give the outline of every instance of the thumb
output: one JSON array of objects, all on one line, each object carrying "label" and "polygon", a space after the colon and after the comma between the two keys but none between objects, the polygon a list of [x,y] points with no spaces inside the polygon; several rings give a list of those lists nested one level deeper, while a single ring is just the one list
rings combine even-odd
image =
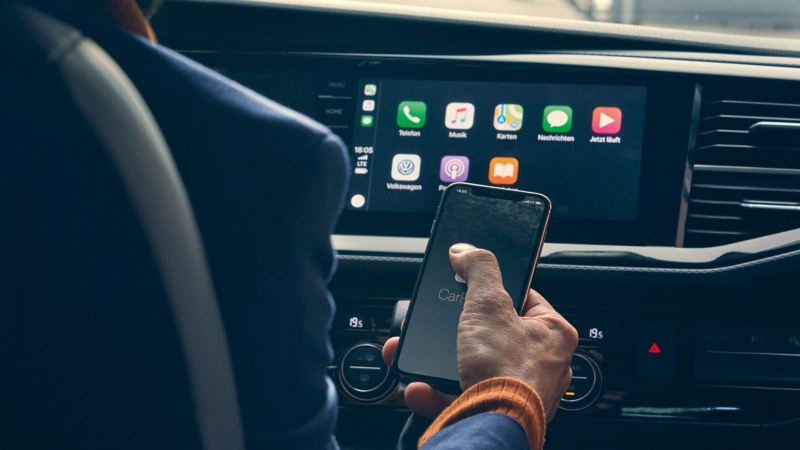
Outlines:
[{"label": "thumb", "polygon": [[477,248],[469,244],[459,243],[450,247],[449,255],[452,268],[460,278],[467,282],[470,287],[474,287],[482,289],[503,289],[502,280],[499,266],[496,258],[494,254],[487,250]]},{"label": "thumb", "polygon": [[[464,309],[461,315],[459,329],[460,330],[465,320],[482,322],[487,319],[496,320],[511,320],[511,316],[517,316],[514,306],[514,302],[503,287],[503,279],[500,273],[500,267],[494,254],[488,250],[474,247],[468,244],[456,244],[450,248],[450,263],[457,274],[467,282],[467,294],[464,299]],[[459,331],[459,339],[461,339],[461,335]]]}]

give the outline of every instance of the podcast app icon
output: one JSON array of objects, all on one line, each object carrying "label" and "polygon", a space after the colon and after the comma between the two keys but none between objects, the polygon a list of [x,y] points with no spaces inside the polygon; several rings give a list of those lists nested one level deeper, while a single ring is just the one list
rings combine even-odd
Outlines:
[{"label": "podcast app icon", "polygon": [[468,177],[469,167],[469,158],[464,156],[459,156],[449,155],[442,158],[440,168],[440,180],[445,183],[459,182],[466,181]]}]

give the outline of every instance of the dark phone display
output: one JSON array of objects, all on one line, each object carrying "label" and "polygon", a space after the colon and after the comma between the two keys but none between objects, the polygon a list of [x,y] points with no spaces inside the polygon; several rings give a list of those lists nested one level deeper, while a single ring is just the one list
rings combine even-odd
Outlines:
[{"label": "dark phone display", "polygon": [[453,187],[445,194],[436,228],[430,242],[425,264],[415,295],[410,316],[406,320],[406,328],[398,360],[398,368],[405,373],[454,381],[458,380],[456,353],[457,328],[467,288],[466,284],[457,281],[449,260],[449,248],[456,243],[467,243],[492,251],[498,259],[504,286],[514,300],[517,310],[527,294],[527,283],[537,251],[541,229],[544,224],[548,207],[541,196],[528,195],[511,199],[472,195],[472,188],[465,186]]}]

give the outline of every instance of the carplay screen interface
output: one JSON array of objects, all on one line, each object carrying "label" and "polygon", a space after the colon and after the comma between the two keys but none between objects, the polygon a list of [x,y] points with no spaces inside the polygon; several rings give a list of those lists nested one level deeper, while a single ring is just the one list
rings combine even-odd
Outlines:
[{"label": "carplay screen interface", "polygon": [[359,83],[351,157],[353,166],[347,205],[349,210],[401,213],[433,213],[444,189],[452,182],[467,182],[541,192],[552,198],[554,218],[625,221],[636,220],[638,208],[646,91],[644,86],[515,83],[472,81],[437,81],[382,79],[362,79]]},{"label": "carplay screen interface", "polygon": [[466,292],[466,284],[456,277],[449,260],[449,248],[456,243],[464,242],[493,251],[501,269],[503,285],[512,297],[517,308],[527,292],[527,283],[546,215],[546,206],[541,197],[526,195],[520,198],[496,198],[483,195],[466,184],[449,190],[442,204],[437,227],[430,243],[427,257],[417,289],[403,340],[398,367],[407,373],[450,380],[458,380],[458,371],[456,358],[457,330]]}]

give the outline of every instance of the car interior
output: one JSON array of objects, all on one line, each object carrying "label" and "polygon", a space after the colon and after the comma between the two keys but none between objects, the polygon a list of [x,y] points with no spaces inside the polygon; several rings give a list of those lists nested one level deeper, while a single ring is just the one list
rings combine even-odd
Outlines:
[{"label": "car interior", "polygon": [[[327,370],[340,396],[336,440],[343,449],[394,449],[410,411],[403,404],[403,384],[381,358],[382,343],[401,332],[442,190],[459,181],[542,192],[552,200],[553,212],[533,284],[576,328],[581,342],[572,360],[573,379],[547,432],[547,449],[797,448],[800,437],[800,307],[796,276],[800,276],[800,39],[509,14],[486,5],[487,11],[347,0],[167,0],[151,20],[159,43],[325,125],[343,140],[350,155],[350,182],[333,240],[338,266],[329,286],[337,307],[330,333],[336,360]],[[22,431],[53,448],[82,448],[81,442],[59,442],[60,433],[90,421],[111,439],[130,439],[130,448],[152,448],[157,438],[172,448],[245,448],[231,365],[212,281],[189,201],[167,146],[139,94],[92,41],[43,15],[20,12],[26,20],[1,19],[2,51],[18,69],[3,80],[3,127],[12,142],[23,142],[31,151],[5,155],[0,205],[38,204],[35,210],[4,208],[5,297],[33,300],[3,302],[4,360],[15,361],[30,378],[3,381],[2,399],[21,398],[13,415],[0,413],[0,429]],[[60,382],[43,390],[35,374],[58,370]],[[37,93],[18,89],[14,76],[39,79]],[[27,99],[47,95],[57,107],[39,110]],[[80,155],[52,152],[69,141],[86,149]],[[125,266],[128,276],[118,278],[95,261]],[[584,14],[594,14],[584,1],[563,1]],[[316,173],[295,173],[297,183],[314,183]],[[68,58],[55,59],[67,42],[73,50]],[[44,330],[64,329],[55,343]],[[75,322],[90,333],[69,332]],[[142,370],[129,372],[132,357]]]}]

